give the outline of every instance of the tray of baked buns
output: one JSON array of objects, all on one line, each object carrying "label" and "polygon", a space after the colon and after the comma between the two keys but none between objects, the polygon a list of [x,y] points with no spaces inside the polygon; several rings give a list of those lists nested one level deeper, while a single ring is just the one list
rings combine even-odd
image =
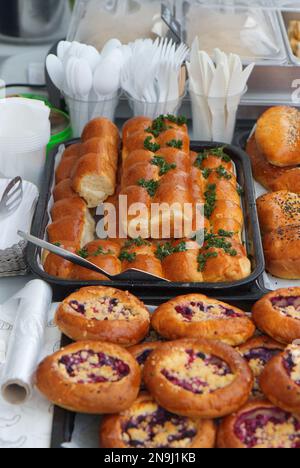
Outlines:
[{"label": "tray of baked buns", "polygon": [[251,160],[253,174],[255,178],[255,188],[257,200],[257,206],[263,243],[266,265],[266,271],[263,277],[263,287],[268,290],[273,290],[284,287],[300,287],[300,263],[299,259],[300,229],[300,114],[298,109],[286,106],[268,108],[260,117],[257,122],[252,122],[247,130],[241,132],[235,141],[239,146],[245,149]]},{"label": "tray of baked buns", "polygon": [[[142,116],[125,122],[120,139],[118,128],[111,122],[102,118],[94,120],[87,125],[80,140],[69,142],[66,147],[54,150],[47,161],[47,177],[33,226],[32,234],[80,255],[113,276],[134,269],[155,275],[158,281],[119,280],[110,282],[105,276],[75,265],[56,256],[33,247],[29,249],[29,261],[33,271],[48,282],[67,289],[100,284],[134,290],[155,296],[163,292],[167,297],[189,290],[212,290],[227,294],[236,290],[249,292],[264,271],[264,265],[250,164],[247,155],[236,147],[190,141],[185,118],[171,116],[161,116],[153,121]],[[106,232],[106,238],[99,238],[99,213],[107,215],[108,205],[116,215]],[[169,220],[169,231],[165,234],[164,213],[153,211],[152,206],[172,206],[173,210]],[[143,210],[136,230],[136,218],[120,204],[125,199],[128,207],[143,205]],[[203,233],[202,244],[197,241],[198,221]],[[184,229],[178,233],[178,220]],[[199,206],[204,210],[197,212]]]},{"label": "tray of baked buns", "polygon": [[186,448],[299,448],[300,438],[299,412],[300,408],[299,392],[300,334],[298,318],[300,288],[288,288],[269,293],[245,311],[236,305],[223,302],[196,293],[175,297],[156,308],[147,306],[132,294],[109,287],[98,286],[81,289],[65,298],[56,310],[55,323],[69,341],[59,350],[42,361],[37,368],[35,380],[38,389],[50,402],[56,405],[53,438],[53,447],[123,449]]}]

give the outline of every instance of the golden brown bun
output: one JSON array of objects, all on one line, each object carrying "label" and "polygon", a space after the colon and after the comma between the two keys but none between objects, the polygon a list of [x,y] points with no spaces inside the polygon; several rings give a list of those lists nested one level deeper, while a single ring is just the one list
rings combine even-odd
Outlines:
[{"label": "golden brown bun", "polygon": [[[254,134],[250,139],[247,144],[246,150],[251,160],[253,174],[256,180],[264,186],[268,190],[273,191],[277,190],[276,185],[277,181],[282,177],[285,177],[287,181],[290,181],[289,174],[295,167],[283,168],[277,167],[269,163],[265,157],[258,149]],[[292,187],[289,187],[289,191],[293,191]]]},{"label": "golden brown bun", "polygon": [[138,185],[139,181],[143,179],[146,180],[159,180],[159,168],[155,166],[148,163],[135,163],[133,167],[132,165],[128,170],[124,170],[122,175],[121,186],[125,188],[131,186]]},{"label": "golden brown bun", "polygon": [[87,252],[90,256],[92,256],[96,255],[98,251],[103,251],[103,253],[114,255],[117,257],[119,257],[121,249],[120,243],[116,240],[109,240],[111,239],[103,240],[98,240],[100,239],[93,241],[86,245],[85,248]]},{"label": "golden brown bun", "polygon": [[78,144],[73,144],[67,147],[64,152],[62,157],[65,159],[69,158],[70,157],[76,157],[74,156],[80,157],[81,153],[81,149],[82,147],[81,143],[76,143]]},{"label": "golden brown bun", "polygon": [[124,124],[122,131],[123,138],[125,145],[129,138],[136,133],[138,133],[142,131],[144,131],[152,125],[152,121],[150,118],[139,116],[141,117],[136,117],[129,120]]},{"label": "golden brown bun", "polygon": [[147,255],[137,255],[135,259],[131,262],[126,261],[122,262],[123,267],[123,271],[125,271],[129,269],[135,269],[148,272],[149,273],[157,276],[163,279],[164,275],[161,263],[158,259],[153,256]]},{"label": "golden brown bun", "polygon": [[136,165],[142,163],[151,165],[151,163],[155,155],[155,153],[149,151],[144,149],[138,149],[136,150],[131,152],[126,159],[126,160],[123,161],[122,174],[126,173]]},{"label": "golden brown bun", "polygon": [[[259,449],[282,448],[296,448],[298,443],[298,437],[295,441],[295,429],[287,426],[286,419],[291,421],[294,427],[298,426],[299,422],[295,416],[285,413],[271,403],[265,400],[250,401],[242,408],[234,414],[225,418],[222,422],[218,432],[217,443],[219,449],[244,449],[255,448]],[[256,418],[257,423],[256,432],[253,428],[253,423]],[[265,426],[261,423],[265,420]],[[275,418],[276,424],[273,423]]]},{"label": "golden brown bun", "polygon": [[300,225],[298,226],[293,226],[280,228],[265,235],[263,240],[264,254],[265,252],[266,267],[267,271],[276,277],[287,279],[294,279],[292,280],[300,279],[300,258],[299,254],[300,250]]},{"label": "golden brown bun", "polygon": [[[141,380],[141,375],[139,367],[135,360],[129,352],[122,348],[112,344],[101,342],[86,341],[73,344],[48,357],[39,365],[36,375],[36,384],[40,392],[50,401],[56,405],[73,412],[92,414],[106,414],[123,411],[130,407],[137,397]],[[72,361],[72,355],[78,356],[83,362],[76,365]],[[99,367],[95,367],[95,357]]]},{"label": "golden brown bun", "polygon": [[53,205],[51,212],[52,221],[54,222],[59,220],[67,216],[73,216],[74,218],[81,215],[85,217],[89,215],[89,212],[86,204],[84,200],[79,197],[75,198],[70,199],[64,199],[57,202]]},{"label": "golden brown bun", "polygon": [[[80,157],[86,156],[84,155],[88,154],[102,154],[103,152],[103,138],[93,138],[89,140],[81,144]],[[116,140],[115,144],[108,143],[108,147],[113,154],[117,151],[117,142]],[[111,158],[110,162],[116,170],[117,168],[117,164],[118,162],[116,158]]]},{"label": "golden brown bun", "polygon": [[[260,378],[260,384],[264,393],[273,404],[284,410],[300,416],[300,377],[299,373],[300,363],[300,345],[290,345],[284,352],[274,357],[266,366]],[[292,378],[294,374],[296,378]]]},{"label": "golden brown bun", "polygon": [[77,162],[80,158],[80,156],[78,155],[72,155],[74,156],[69,156],[65,158],[63,158],[56,171],[56,175],[55,180],[56,178],[56,184],[58,184],[64,180],[67,179],[71,178],[75,167],[76,167]]},{"label": "golden brown bun", "polygon": [[185,252],[174,253],[163,260],[163,269],[166,279],[167,277],[170,281],[187,283],[192,282],[203,282],[203,274],[199,271],[198,258],[199,252],[199,248],[196,250],[189,250]]},{"label": "golden brown bun", "polygon": [[[163,343],[158,349],[154,351],[146,362],[144,372],[144,377],[147,388],[158,403],[169,411],[184,416],[205,419],[222,417],[235,411],[247,401],[252,390],[253,378],[250,368],[238,353],[232,348],[222,343],[203,339],[196,340],[182,340],[173,342]],[[222,373],[222,383],[216,384],[216,375],[210,369],[209,364],[205,363],[209,356],[219,359],[229,370],[229,374]],[[193,368],[201,363],[202,369],[209,369],[200,374],[203,381],[199,382],[199,371],[193,372]],[[188,390],[183,387],[189,385],[193,388],[206,384],[202,389],[202,393],[196,393],[192,390]],[[189,375],[197,376],[193,380]],[[176,372],[177,368],[180,373]]]},{"label": "golden brown bun", "polygon": [[269,193],[257,199],[257,206],[261,228],[263,233],[271,232],[279,228],[287,227],[293,225],[300,225],[300,195],[284,191],[279,192]]},{"label": "golden brown bun", "polygon": [[258,120],[255,135],[257,145],[259,150],[266,158],[269,163],[279,167],[285,167],[300,164],[300,114],[297,109],[286,106],[279,106],[268,109]]},{"label": "golden brown bun", "polygon": [[244,223],[242,207],[240,205],[227,200],[217,200],[215,208],[209,220],[213,224],[219,220],[228,219],[230,218],[234,220],[242,227]]},{"label": "golden brown bun", "polygon": [[293,302],[293,298],[298,298],[300,303],[300,288],[289,288],[287,289],[280,289],[274,292],[269,293],[255,304],[252,310],[253,319],[258,328],[278,342],[288,344],[299,338],[300,340],[300,316],[299,305],[295,310],[290,309],[289,302]]},{"label": "golden brown bun", "polygon": [[[44,264],[44,269],[50,276],[57,277],[63,279],[73,279],[74,273],[74,269],[75,265],[68,261],[63,259],[63,258],[51,253],[49,253],[46,257]],[[80,247],[80,245],[72,242],[63,241],[59,242],[59,246],[73,253],[76,253]]]},{"label": "golden brown bun", "polygon": [[88,340],[105,341],[124,346],[132,346],[142,341],[149,332],[150,320],[150,315],[143,303],[129,293],[106,287],[91,287],[87,288],[83,288],[65,299],[57,310],[56,318],[56,322],[61,331],[67,336],[75,341]]},{"label": "golden brown bun", "polygon": [[61,241],[61,239],[80,245],[82,247],[94,239],[94,235],[95,225],[86,217],[80,214],[75,217],[71,216],[68,216],[61,218],[57,221],[49,225],[47,229],[48,233],[49,241],[52,243],[56,243]]},{"label": "golden brown bun", "polygon": [[82,142],[84,143],[94,138],[98,138],[111,144],[114,148],[119,146],[120,140],[119,130],[114,123],[109,120],[105,118],[96,118],[88,123],[85,128],[82,135]]},{"label": "golden brown bun", "polygon": [[290,192],[292,192],[300,194],[300,167],[288,170],[282,175],[276,179],[273,186],[275,191],[286,190]]},{"label": "golden brown bun", "polygon": [[175,129],[171,129],[164,132],[160,134],[160,135],[156,140],[157,142],[160,146],[162,148],[168,147],[169,145],[173,140],[182,142],[182,146],[181,146],[180,150],[189,155],[190,151],[190,140],[187,132],[185,127],[181,127],[183,128]]},{"label": "golden brown bun", "polygon": [[192,294],[178,297],[164,304],[157,309],[151,319],[151,325],[160,335],[169,340],[174,340],[184,338],[204,338],[213,340],[217,340],[232,346],[236,346],[245,342],[254,335],[255,327],[251,320],[247,318],[244,312],[236,308],[225,303],[214,300],[200,294]]},{"label": "golden brown bun", "polygon": [[[209,449],[214,448],[216,435],[216,427],[213,421],[189,420],[173,415],[168,415],[166,411],[158,406],[149,394],[143,392],[134,403],[131,408],[119,415],[109,416],[105,417],[100,428],[100,447],[109,449],[116,448],[170,448],[174,449],[179,448],[196,448]],[[137,417],[141,420],[143,414],[145,418],[141,424],[133,425]],[[182,424],[186,430],[182,436]],[[161,419],[157,420],[158,411]],[[185,436],[185,434],[192,434],[192,437]]]},{"label": "golden brown bun", "polygon": [[[99,255],[95,256],[87,257],[87,260],[94,264],[105,271],[110,275],[116,275],[120,274],[122,270],[121,266],[121,262],[115,256],[111,255]],[[79,266],[75,266],[73,271],[74,279],[82,281],[108,281],[108,278],[100,273],[94,272],[91,270]]]},{"label": "golden brown bun", "polygon": [[61,200],[73,198],[77,198],[78,194],[73,190],[72,185],[72,180],[70,179],[65,179],[55,186],[53,193],[54,201],[56,202]]}]

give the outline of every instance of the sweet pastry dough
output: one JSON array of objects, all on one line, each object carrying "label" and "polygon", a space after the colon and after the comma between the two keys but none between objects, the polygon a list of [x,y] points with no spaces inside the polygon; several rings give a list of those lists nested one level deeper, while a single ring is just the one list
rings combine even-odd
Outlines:
[{"label": "sweet pastry dough", "polygon": [[246,341],[254,335],[255,329],[254,325],[244,312],[234,307],[219,301],[211,299],[201,294],[192,294],[190,295],[178,297],[162,305],[157,309],[152,317],[151,324],[154,329],[162,336],[170,340],[185,338],[203,338],[221,341],[232,346],[236,346]]},{"label": "sweet pastry dough", "polygon": [[131,407],[138,395],[141,379],[141,375],[139,367],[135,360],[129,352],[122,348],[112,344],[101,342],[86,341],[74,344],[62,349],[53,355],[46,358],[39,366],[36,373],[36,385],[40,392],[52,403],[69,411],[90,414],[108,414],[123,411]]},{"label": "sweet pastry dough", "polygon": [[[47,253],[44,263],[44,269],[46,273],[53,277],[57,277],[65,280],[74,279],[74,269],[75,265],[68,261],[63,259],[63,258],[51,253]],[[59,246],[73,253],[76,253],[80,247],[79,245],[71,242],[64,242],[59,244]]]},{"label": "sweet pastry dough", "polygon": [[54,201],[57,202],[66,199],[74,198],[78,198],[78,194],[73,190],[72,185],[72,180],[70,179],[65,179],[56,185],[53,192]]},{"label": "sweet pastry dough", "polygon": [[144,377],[146,386],[157,402],[168,411],[187,417],[198,417],[202,419],[217,418],[230,414],[242,406],[249,398],[253,384],[253,378],[250,368],[243,358],[232,348],[222,343],[203,339],[197,340],[181,340],[173,342],[163,343],[158,349],[154,351],[146,362],[144,370]]},{"label": "sweet pastry dough", "polygon": [[66,217],[73,217],[75,218],[81,215],[82,217],[87,219],[87,222],[92,225],[94,230],[96,226],[93,218],[84,200],[79,197],[74,198],[70,199],[64,199],[57,202],[53,205],[51,212],[52,221],[55,222]]},{"label": "sweet pastry dough", "polygon": [[154,350],[158,348],[161,345],[162,341],[149,341],[129,348],[129,350],[133,355],[137,361],[140,367],[142,374],[142,380],[141,389],[145,391],[145,386],[143,377],[144,367],[146,361]]},{"label": "sweet pastry dough", "polygon": [[275,356],[279,354],[283,351],[284,347],[283,345],[265,336],[260,336],[262,337],[257,337],[250,340],[244,345],[239,347],[239,351],[243,357],[248,363],[253,373],[255,379],[252,394],[253,398],[263,398],[265,397],[261,391],[259,383],[259,379],[265,367],[270,360]]},{"label": "sweet pastry dough", "polygon": [[75,341],[88,340],[106,341],[127,347],[132,346],[142,341],[149,332],[150,320],[150,315],[144,304],[135,297],[129,293],[106,287],[86,287],[71,295],[62,302],[57,311],[56,316],[56,322],[61,331],[67,336]]},{"label": "sweet pastry dough", "polygon": [[93,240],[94,240],[95,224],[94,220],[79,213],[76,217],[72,216],[66,216],[56,221],[49,225],[47,229],[48,233],[49,242],[54,244],[55,243],[60,243],[64,241],[72,242],[82,247]]},{"label": "sweet pastry dough", "polygon": [[100,428],[100,446],[103,448],[115,449],[113,448],[148,449],[152,448],[157,449],[167,448],[176,449],[200,448],[207,449],[214,448],[216,436],[216,427],[213,421],[207,420],[191,419],[169,413],[155,402],[149,394],[143,392],[130,408],[119,415],[105,417]]},{"label": "sweet pastry dough", "polygon": [[300,416],[300,342],[297,344],[293,344],[288,346],[285,351],[272,359],[265,368],[260,378],[260,385],[264,393],[271,402],[284,410]]},{"label": "sweet pastry dough", "polygon": [[292,226],[280,228],[265,235],[263,239],[263,245],[265,256],[267,271],[276,277],[285,279],[296,280],[300,279],[300,258],[299,254],[300,244],[300,225],[290,225]]},{"label": "sweet pastry dough", "polygon": [[220,427],[217,438],[218,442],[218,448],[223,449],[284,449],[300,448],[300,419],[296,416],[282,410],[265,400],[251,401],[236,413],[224,419]]},{"label": "sweet pastry dough", "polygon": [[279,191],[281,192],[270,193],[258,198],[257,203],[258,214],[263,234],[276,230],[279,228],[289,227],[292,225],[300,225],[300,194],[293,193],[285,191]]},{"label": "sweet pastry dough", "polygon": [[288,344],[300,338],[300,288],[290,288],[288,289],[283,289],[270,293],[257,302],[252,309],[252,316],[257,327],[278,342]]},{"label": "sweet pastry dough", "polygon": [[117,151],[120,144],[120,138],[119,131],[115,124],[109,120],[105,118],[101,117],[102,118],[97,118],[89,122],[86,126],[83,131],[82,138],[82,142],[85,143],[92,139],[96,138],[106,142],[111,145],[115,152]]},{"label": "sweet pastry dough", "polygon": [[269,163],[275,166],[282,167],[291,166],[300,164],[300,114],[298,109],[286,106],[279,106],[268,109],[258,120],[255,135],[256,142],[259,150],[266,158]]}]

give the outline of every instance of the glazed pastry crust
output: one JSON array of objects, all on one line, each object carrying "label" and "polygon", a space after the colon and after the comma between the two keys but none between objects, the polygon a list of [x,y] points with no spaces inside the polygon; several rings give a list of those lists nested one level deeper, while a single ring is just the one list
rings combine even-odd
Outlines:
[{"label": "glazed pastry crust", "polygon": [[[100,448],[114,449],[116,448],[125,449],[129,447],[124,442],[122,436],[122,427],[124,423],[131,414],[130,409],[119,415],[114,415],[105,417],[100,428]],[[192,442],[188,448],[194,449],[198,448],[207,449],[211,449],[215,447],[216,431],[216,427],[213,421],[209,420],[198,420],[197,425],[198,431]],[[133,405],[133,406],[139,408],[148,403],[153,401],[152,397],[146,393],[142,393]]]},{"label": "glazed pastry crust", "polygon": [[[254,335],[255,327],[252,321],[247,317],[243,311],[224,303],[209,298],[203,295],[197,294],[192,295],[181,296],[164,304],[157,309],[152,317],[151,323],[153,328],[163,337],[170,340],[174,340],[184,338],[203,338],[221,341],[232,346],[236,346],[246,341]],[[175,309],[180,304],[190,303],[191,302],[202,302],[205,304],[212,305],[214,304],[223,306],[236,312],[243,317],[222,319],[222,317],[214,319],[208,318],[207,320],[197,321],[192,320],[188,322],[181,320]]]},{"label": "glazed pastry crust", "polygon": [[290,288],[288,289],[282,289],[269,293],[255,304],[252,310],[252,316],[257,327],[278,342],[288,344],[300,338],[300,313],[299,316],[299,320],[285,315],[281,314],[279,310],[275,310],[271,302],[272,298],[281,297],[300,296],[300,288]]},{"label": "glazed pastry crust", "polygon": [[263,234],[274,231],[279,228],[288,227],[292,225],[300,225],[300,195],[291,192],[283,191],[273,193],[269,193],[258,198],[257,205],[258,213]]},{"label": "glazed pastry crust", "polygon": [[[36,385],[40,392],[52,403],[69,411],[90,414],[107,414],[123,411],[130,407],[137,397],[141,380],[141,375],[139,367],[131,354],[121,347],[112,344],[101,342],[91,342],[90,341],[73,344],[46,358],[39,366],[36,373]],[[59,360],[66,354],[72,354],[82,350],[92,350],[98,353],[104,353],[120,359],[128,365],[130,369],[129,375],[117,382],[107,382],[96,384],[75,384],[59,372],[56,365]]]},{"label": "glazed pastry crust", "polygon": [[[242,357],[232,348],[222,343],[203,339],[197,340],[181,340],[173,342],[164,343],[156,350],[152,354],[146,362],[144,373],[145,384],[151,394],[160,405],[169,411],[184,416],[205,419],[222,417],[232,413],[242,406],[249,399],[253,384],[253,375],[248,365]],[[236,377],[232,383],[226,387],[215,391],[207,395],[196,395],[169,382],[161,373],[161,363],[164,358],[171,357],[173,352],[177,350],[185,350],[188,349],[193,349],[199,352],[203,352],[217,357],[225,361],[229,366]]]},{"label": "glazed pastry crust", "polygon": [[260,385],[267,398],[276,406],[284,410],[300,416],[300,386],[296,384],[288,374],[284,366],[283,361],[284,356],[286,356],[286,352],[284,352],[279,355],[274,357],[266,366],[260,378]]},{"label": "glazed pastry crust", "polygon": [[[104,341],[128,347],[136,344],[143,340],[149,331],[150,323],[150,315],[143,303],[129,293],[106,287],[85,287],[71,295],[62,302],[57,311],[55,320],[60,330],[68,337],[76,341],[92,340],[99,341]],[[84,302],[104,298],[117,299],[119,303],[136,312],[138,317],[130,320],[105,320],[89,319],[83,315],[72,310],[68,304],[72,301]]]}]

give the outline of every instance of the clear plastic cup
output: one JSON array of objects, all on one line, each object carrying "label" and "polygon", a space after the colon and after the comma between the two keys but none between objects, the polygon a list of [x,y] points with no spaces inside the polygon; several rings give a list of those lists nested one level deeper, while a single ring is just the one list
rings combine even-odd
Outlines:
[{"label": "clear plastic cup", "polygon": [[128,99],[129,105],[133,113],[134,117],[143,116],[153,119],[157,118],[160,115],[172,114],[173,115],[178,115],[179,111],[182,106],[183,100],[186,94],[185,92],[181,97],[176,100],[163,102],[154,102],[154,103],[142,101],[137,100],[127,94],[126,95]]},{"label": "clear plastic cup", "polygon": [[117,91],[113,96],[109,96],[92,100],[80,100],[72,97],[65,94],[64,96],[69,112],[74,139],[80,137],[87,123],[98,117],[105,117],[114,122],[117,107],[119,103],[121,92]]}]

